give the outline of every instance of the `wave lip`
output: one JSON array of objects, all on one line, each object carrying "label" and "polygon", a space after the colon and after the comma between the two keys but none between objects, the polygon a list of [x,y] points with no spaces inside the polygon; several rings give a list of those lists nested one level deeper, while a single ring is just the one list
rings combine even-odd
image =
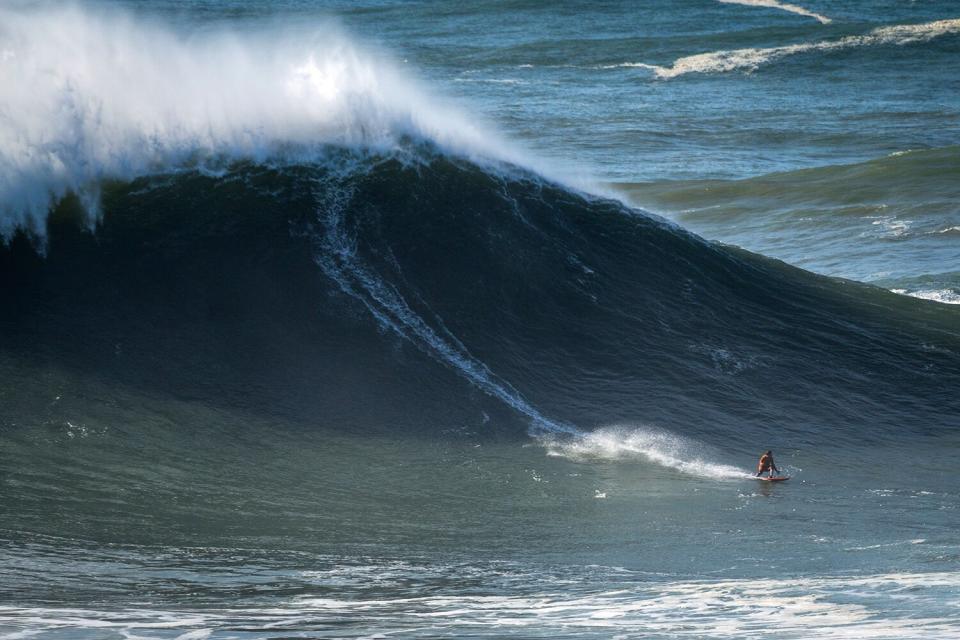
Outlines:
[{"label": "wave lip", "polygon": [[960,291],[953,288],[939,289],[920,289],[912,290],[901,288],[895,288],[890,290],[899,294],[906,295],[917,298],[947,304],[960,305]]},{"label": "wave lip", "polygon": [[776,9],[815,19],[822,24],[828,24],[833,21],[826,16],[816,13],[797,5],[786,3],[782,3],[776,0],[719,0],[717,1],[726,4],[735,4],[747,6],[770,8]]},{"label": "wave lip", "polygon": [[26,227],[42,238],[47,210],[67,193],[77,193],[95,209],[102,179],[129,180],[149,174],[197,167],[218,172],[236,161],[300,163],[322,160],[322,148],[329,145],[385,152],[404,147],[408,141],[425,142],[466,158],[530,164],[496,135],[454,109],[439,104],[384,56],[371,52],[331,26],[296,27],[277,24],[241,34],[227,29],[184,35],[167,26],[119,13],[78,7],[0,7],[0,189],[0,235],[8,237],[15,228]]},{"label": "wave lip", "polygon": [[888,26],[877,28],[863,35],[853,35],[834,40],[804,43],[766,48],[749,48],[716,51],[688,56],[677,59],[669,67],[639,63],[626,63],[619,66],[633,66],[651,69],[657,78],[669,79],[690,73],[724,73],[737,70],[754,70],[765,64],[793,55],[815,51],[833,51],[858,47],[885,45],[903,45],[929,41],[948,34],[960,33],[960,19],[945,19],[921,24]]}]

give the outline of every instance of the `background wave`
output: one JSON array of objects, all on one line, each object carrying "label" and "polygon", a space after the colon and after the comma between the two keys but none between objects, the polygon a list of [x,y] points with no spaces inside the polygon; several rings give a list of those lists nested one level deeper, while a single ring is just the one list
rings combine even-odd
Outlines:
[{"label": "background wave", "polygon": [[577,438],[564,438],[547,437],[542,440],[548,451],[548,455],[564,457],[579,462],[588,462],[594,460],[632,460],[649,462],[690,475],[714,479],[742,479],[751,477],[749,470],[716,462],[716,452],[696,441],[670,432],[653,428],[621,425],[596,429]]},{"label": "background wave", "polygon": [[199,167],[216,173],[240,159],[294,164],[323,157],[326,144],[384,152],[411,140],[426,141],[465,157],[519,161],[522,155],[483,126],[430,96],[386,57],[365,49],[331,25],[314,22],[307,28],[284,23],[245,32],[213,27],[184,33],[159,23],[113,11],[28,6],[0,8],[0,101],[7,115],[0,122],[0,233],[7,235],[24,224],[42,235],[47,210],[68,192],[80,195],[89,209],[96,213],[100,180],[126,180],[160,171]]},{"label": "background wave", "polygon": [[717,0],[720,2],[728,4],[736,4],[755,7],[771,8],[815,19],[822,24],[828,24],[833,21],[824,15],[813,12],[798,5],[787,3],[782,3],[775,0]]},{"label": "background wave", "polygon": [[761,66],[786,57],[815,51],[829,52],[859,47],[882,46],[901,46],[924,42],[960,32],[960,19],[945,19],[923,24],[882,26],[862,35],[850,35],[837,39],[764,48],[747,48],[717,51],[687,56],[677,59],[669,66],[634,63],[632,65],[651,69],[659,79],[670,79],[690,73],[723,73],[739,70],[753,71]]},{"label": "background wave", "polygon": [[960,281],[954,268],[960,257],[953,230],[960,225],[959,194],[956,177],[960,171],[960,147],[948,147],[896,153],[870,162],[785,172],[736,181],[716,180],[670,181],[613,185],[633,203],[655,210],[710,238],[734,244],[825,274],[869,282],[905,293],[943,302],[953,302],[960,291]]}]

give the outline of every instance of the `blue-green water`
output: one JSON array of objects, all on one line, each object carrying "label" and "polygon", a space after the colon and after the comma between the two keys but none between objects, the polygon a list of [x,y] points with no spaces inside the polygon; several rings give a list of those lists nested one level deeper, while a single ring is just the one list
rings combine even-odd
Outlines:
[{"label": "blue-green water", "polygon": [[[690,1],[663,3],[240,2],[88,2],[73,6],[13,2],[0,8],[0,497],[0,638],[751,638],[952,638],[960,634],[960,494],[956,488],[960,439],[960,143],[960,3]],[[789,482],[769,485],[750,478],[759,453],[771,447]]]}]

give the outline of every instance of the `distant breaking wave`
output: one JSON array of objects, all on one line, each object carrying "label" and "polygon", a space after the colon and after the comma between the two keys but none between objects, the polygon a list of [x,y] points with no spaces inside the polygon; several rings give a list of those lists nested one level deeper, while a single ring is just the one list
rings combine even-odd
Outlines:
[{"label": "distant breaking wave", "polygon": [[670,67],[640,63],[627,63],[615,66],[630,66],[651,69],[658,78],[668,79],[691,73],[723,73],[738,70],[754,70],[765,64],[793,55],[815,51],[832,51],[858,47],[881,45],[904,45],[931,40],[949,34],[960,33],[960,19],[946,19],[923,24],[880,27],[862,35],[848,36],[835,40],[767,48],[748,48],[710,52],[679,58]]},{"label": "distant breaking wave", "polygon": [[812,168],[762,175],[740,180],[704,180],[666,181],[614,185],[631,203],[662,214],[709,238],[740,246],[812,271],[869,283],[904,294],[948,304],[960,304],[960,272],[956,271],[956,240],[960,232],[960,185],[955,178],[960,167],[960,146],[896,153],[866,162]]},{"label": "distant breaking wave", "polygon": [[434,318],[439,329],[434,329],[425,319],[416,313],[397,287],[389,284],[376,274],[374,269],[362,263],[356,249],[356,240],[348,236],[343,212],[349,206],[352,195],[350,189],[327,181],[319,181],[317,192],[317,209],[324,233],[318,239],[315,260],[326,275],[336,282],[342,292],[364,305],[382,329],[388,330],[417,346],[454,370],[479,389],[503,402],[531,420],[531,432],[582,434],[575,427],[547,418],[506,381],[500,379],[482,362],[472,356],[466,346],[451,333],[439,318]]},{"label": "distant breaking wave", "polygon": [[823,24],[828,24],[833,21],[827,17],[808,10],[802,7],[792,4],[779,2],[776,0],[718,0],[718,2],[729,4],[737,4],[741,5],[771,8],[780,10],[816,19]]},{"label": "distant breaking wave", "polygon": [[911,290],[899,288],[894,288],[893,292],[918,298],[948,304],[960,305],[960,292],[953,289],[923,290]]}]

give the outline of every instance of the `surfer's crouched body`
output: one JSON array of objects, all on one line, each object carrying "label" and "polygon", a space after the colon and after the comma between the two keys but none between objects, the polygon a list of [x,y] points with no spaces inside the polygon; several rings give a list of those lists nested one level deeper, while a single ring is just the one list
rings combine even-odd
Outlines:
[{"label": "surfer's crouched body", "polygon": [[772,453],[772,451],[767,450],[760,458],[758,465],[758,470],[756,474],[757,477],[761,476],[764,472],[769,472],[769,476],[772,477],[775,472],[779,474],[779,470],[775,465]]}]

